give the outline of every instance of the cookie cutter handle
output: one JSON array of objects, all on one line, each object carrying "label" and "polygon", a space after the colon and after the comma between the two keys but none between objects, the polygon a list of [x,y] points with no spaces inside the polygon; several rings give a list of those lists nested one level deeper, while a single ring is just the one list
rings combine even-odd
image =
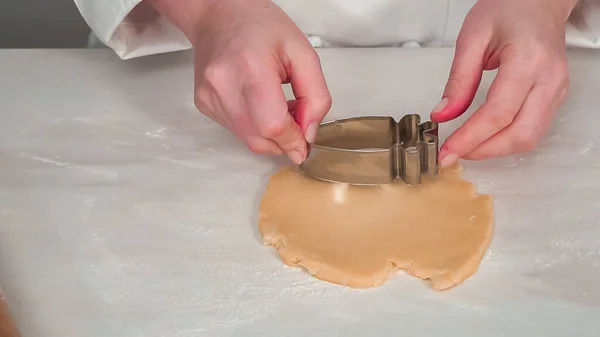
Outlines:
[{"label": "cookie cutter handle", "polygon": [[438,173],[438,164],[437,160],[438,150],[438,125],[431,121],[420,124],[420,115],[412,114],[403,117],[397,124],[397,135],[398,141],[395,147],[396,161],[395,159],[396,171],[396,177],[400,179],[407,184],[412,185],[420,185],[423,175],[427,177],[435,177]]},{"label": "cookie cutter handle", "polygon": [[419,185],[421,182],[421,170],[422,154],[417,143],[413,145],[415,146],[403,147],[399,145],[396,146],[398,159],[396,161],[399,171],[397,176],[404,182],[410,185]]},{"label": "cookie cutter handle", "polygon": [[419,145],[421,149],[420,153],[421,155],[420,162],[422,174],[431,177],[437,176],[439,172],[438,157],[439,152],[438,143],[438,125],[433,122],[429,121],[419,125]]}]

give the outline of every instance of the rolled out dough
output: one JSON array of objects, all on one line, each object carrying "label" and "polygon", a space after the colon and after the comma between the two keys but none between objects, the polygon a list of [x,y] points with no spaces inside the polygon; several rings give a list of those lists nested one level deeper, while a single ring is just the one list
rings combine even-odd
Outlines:
[{"label": "rolled out dough", "polygon": [[294,168],[284,168],[271,177],[260,205],[259,228],[265,244],[276,248],[284,262],[291,266],[301,266],[318,279],[355,288],[363,288],[379,286],[401,269],[414,276],[430,281],[433,288],[437,290],[447,289],[460,283],[475,273],[491,240],[493,228],[493,199],[491,195],[478,195],[473,184],[461,179],[462,168],[458,164],[443,171],[434,179],[424,181],[420,186],[412,187],[401,182],[379,186],[357,186],[324,182],[306,177]]}]

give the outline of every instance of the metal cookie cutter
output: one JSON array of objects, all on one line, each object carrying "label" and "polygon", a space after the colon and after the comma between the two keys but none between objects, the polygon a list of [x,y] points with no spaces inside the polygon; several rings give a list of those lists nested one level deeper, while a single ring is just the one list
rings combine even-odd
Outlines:
[{"label": "metal cookie cutter", "polygon": [[358,117],[342,119],[323,123],[319,127],[315,143],[311,145],[308,157],[300,166],[300,171],[311,177],[324,181],[350,183],[356,185],[374,185],[391,183],[399,178],[408,185],[420,185],[423,176],[432,177],[438,175],[438,124],[430,121],[421,124],[421,119],[417,113],[403,116],[397,123],[393,117]]}]

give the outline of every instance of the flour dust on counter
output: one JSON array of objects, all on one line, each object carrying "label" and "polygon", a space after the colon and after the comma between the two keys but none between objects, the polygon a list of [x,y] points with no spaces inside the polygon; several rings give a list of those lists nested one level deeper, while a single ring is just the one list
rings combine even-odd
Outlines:
[{"label": "flour dust on counter", "polygon": [[[463,179],[475,184],[479,193],[494,195],[493,240],[476,273],[450,291],[431,291],[420,279],[399,273],[380,287],[357,289],[319,280],[300,268],[287,266],[274,248],[263,246],[257,223],[260,201],[270,178],[281,164],[251,153],[229,132],[199,113],[193,103],[193,54],[173,53],[123,62],[106,50],[0,50],[0,283],[22,337],[141,337],[295,337],[318,336],[337,337],[390,336],[507,337],[600,336],[600,145],[597,81],[600,76],[600,52],[570,50],[571,85],[570,96],[538,149],[528,154],[480,162],[464,161]],[[334,103],[327,120],[371,114],[399,117],[411,112],[428,113],[440,99],[454,50],[429,48],[362,49],[322,49],[318,51]],[[485,102],[485,93],[495,74],[486,71],[472,110]],[[469,116],[469,111],[457,120],[441,125],[439,138],[443,140]],[[340,200],[354,191],[342,187],[329,192]]]}]

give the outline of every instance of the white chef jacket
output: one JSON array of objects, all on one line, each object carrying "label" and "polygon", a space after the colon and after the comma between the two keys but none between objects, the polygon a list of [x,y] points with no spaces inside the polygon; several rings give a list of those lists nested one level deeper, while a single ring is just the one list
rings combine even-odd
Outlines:
[{"label": "white chef jacket", "polygon": [[[475,4],[476,0],[272,0],[284,10],[307,36],[314,47],[389,46],[453,46],[463,21],[470,8]],[[181,31],[141,0],[74,0],[82,15],[97,37],[123,59],[128,59],[148,55],[189,49],[191,45]],[[600,0],[581,0],[570,17],[567,29],[567,46],[600,48]]]}]

